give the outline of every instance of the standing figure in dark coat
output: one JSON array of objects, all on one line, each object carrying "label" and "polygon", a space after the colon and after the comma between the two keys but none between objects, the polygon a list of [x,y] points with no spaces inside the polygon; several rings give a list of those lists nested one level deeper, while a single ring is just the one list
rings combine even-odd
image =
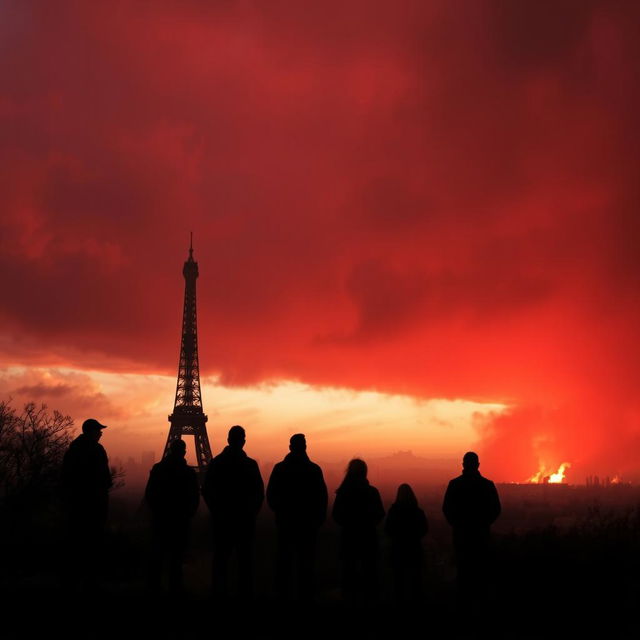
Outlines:
[{"label": "standing figure in dark coat", "polygon": [[182,567],[188,539],[190,521],[195,514],[199,504],[200,492],[197,475],[194,469],[188,466],[185,459],[186,445],[183,440],[173,440],[170,444],[168,455],[151,469],[145,492],[145,498],[152,514],[152,556],[149,574],[150,588],[159,589],[161,585],[164,563],[168,565],[170,591],[177,592],[182,591],[183,581]]},{"label": "standing figure in dark coat", "polygon": [[69,555],[70,567],[72,575],[83,582],[85,586],[90,586],[97,578],[99,560],[102,553],[108,513],[108,493],[113,483],[106,452],[99,441],[106,426],[93,419],[86,419],[82,426],[82,434],[73,440],[63,458],[61,481],[67,520],[67,538],[70,548]]},{"label": "standing figure in dark coat", "polygon": [[490,567],[490,526],[500,516],[501,506],[497,491],[493,482],[483,477],[479,471],[479,458],[475,452],[467,452],[463,458],[463,474],[450,481],[444,498],[443,512],[447,520],[452,527],[458,574],[458,585],[463,606],[468,606],[474,594],[481,595],[484,586],[489,579]]},{"label": "standing figure in dark coat", "polygon": [[275,514],[277,529],[277,552],[276,585],[278,595],[285,599],[290,593],[293,565],[297,567],[298,587],[300,598],[307,600],[312,599],[314,594],[314,574],[315,552],[318,531],[325,519],[328,499],[326,486],[321,468],[310,460],[306,452],[306,440],[304,434],[295,434],[290,439],[290,453],[274,467],[267,488],[267,502]]},{"label": "standing figure in dark coat", "polygon": [[377,574],[378,552],[378,539],[376,527],[384,518],[385,512],[378,490],[368,483],[366,463],[360,459],[352,459],[349,464],[344,480],[337,490],[332,513],[334,521],[342,527],[341,542],[342,577],[343,594],[348,601],[356,604],[360,599],[365,603],[376,600],[378,595],[378,578]]},{"label": "standing figure in dark coat", "polygon": [[428,523],[424,511],[420,509],[415,495],[410,485],[402,483],[398,488],[396,500],[389,510],[385,523],[384,529],[391,542],[391,559],[393,572],[395,596],[398,604],[417,603],[422,594],[422,580],[423,564],[422,541],[428,530]]},{"label": "standing figure in dark coat", "polygon": [[252,596],[253,545],[257,515],[264,499],[264,486],[257,463],[242,450],[246,442],[245,430],[237,425],[231,428],[228,435],[228,446],[217,456],[212,459],[207,469],[203,489],[203,497],[211,512],[213,532],[213,552],[212,575],[214,594],[223,598],[228,595],[228,564],[234,550],[237,557],[239,590],[243,596]]}]

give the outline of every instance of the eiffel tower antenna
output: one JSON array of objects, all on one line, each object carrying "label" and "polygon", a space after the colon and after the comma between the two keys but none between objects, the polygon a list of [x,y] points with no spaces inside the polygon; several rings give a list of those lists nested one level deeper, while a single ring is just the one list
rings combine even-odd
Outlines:
[{"label": "eiffel tower antenna", "polygon": [[181,342],[176,391],[173,412],[168,418],[170,427],[164,453],[164,457],[168,453],[171,442],[185,435],[192,435],[194,439],[196,458],[196,466],[201,479],[212,456],[206,428],[207,417],[203,410],[199,371],[196,301],[196,281],[199,275],[198,264],[193,258],[193,232],[190,232],[189,256],[183,267],[183,275],[185,279],[185,288]]}]

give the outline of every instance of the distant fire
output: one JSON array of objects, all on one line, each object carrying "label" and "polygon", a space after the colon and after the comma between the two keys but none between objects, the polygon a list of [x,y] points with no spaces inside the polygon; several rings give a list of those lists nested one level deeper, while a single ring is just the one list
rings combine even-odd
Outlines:
[{"label": "distant fire", "polygon": [[565,480],[565,473],[566,469],[570,468],[571,464],[567,462],[561,464],[556,472],[552,472],[543,465],[540,467],[539,471],[532,476],[527,481],[527,483],[540,484],[562,484]]},{"label": "distant fire", "polygon": [[610,481],[610,484],[620,484],[621,482],[621,478],[619,475],[615,475]]},{"label": "distant fire", "polygon": [[565,470],[571,466],[570,463],[562,463],[556,473],[550,475],[549,479],[549,483],[562,483],[565,478]]}]

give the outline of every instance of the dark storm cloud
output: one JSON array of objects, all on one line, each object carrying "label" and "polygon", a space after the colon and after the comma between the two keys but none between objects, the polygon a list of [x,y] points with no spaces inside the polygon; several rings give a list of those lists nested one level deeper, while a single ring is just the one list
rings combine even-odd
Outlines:
[{"label": "dark storm cloud", "polygon": [[[634,433],[632,391],[638,380],[637,339],[640,273],[637,255],[638,77],[637,6],[621,2],[511,2],[491,0],[461,5],[449,2],[91,3],[5,3],[0,23],[0,124],[0,267],[3,289],[1,349],[5,360],[173,373],[177,353],[182,291],[181,265],[192,228],[200,267],[199,310],[202,367],[234,385],[275,378],[439,396],[507,400],[526,407],[562,406],[567,418],[549,427],[562,457],[570,457],[578,422],[595,395]],[[585,460],[612,459],[602,446],[605,408],[589,424]],[[517,416],[524,435],[543,429],[539,411],[531,407]],[[515,428],[505,419],[485,439],[497,452]],[[520,445],[531,453],[533,436],[522,435]]]}]

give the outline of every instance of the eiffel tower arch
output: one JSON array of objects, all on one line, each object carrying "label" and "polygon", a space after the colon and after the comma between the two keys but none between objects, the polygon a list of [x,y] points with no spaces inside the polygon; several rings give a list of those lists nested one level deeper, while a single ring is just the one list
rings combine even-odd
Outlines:
[{"label": "eiffel tower arch", "polygon": [[206,426],[208,418],[203,409],[200,381],[197,332],[196,289],[196,281],[199,275],[198,264],[193,258],[192,233],[189,256],[183,267],[183,275],[185,279],[185,288],[181,342],[176,391],[173,412],[168,417],[170,424],[169,432],[164,451],[164,457],[168,453],[171,442],[187,435],[194,436],[196,467],[201,479],[212,456]]}]

